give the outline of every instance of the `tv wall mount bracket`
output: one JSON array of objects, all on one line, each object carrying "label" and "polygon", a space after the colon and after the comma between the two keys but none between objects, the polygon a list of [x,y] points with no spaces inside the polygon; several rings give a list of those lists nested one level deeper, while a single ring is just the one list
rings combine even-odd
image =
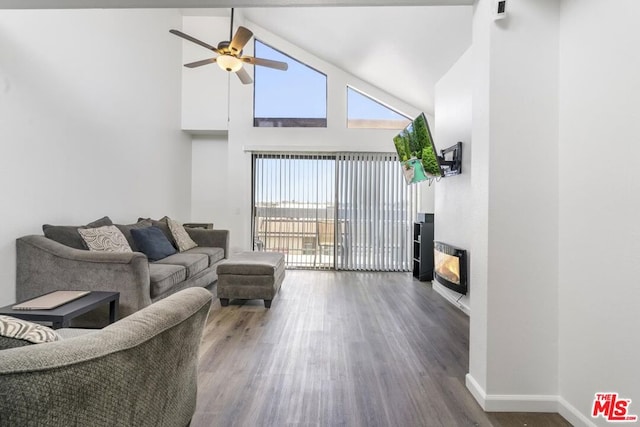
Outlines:
[{"label": "tv wall mount bracket", "polygon": [[456,144],[449,147],[441,150],[441,154],[437,157],[441,166],[441,170],[444,177],[450,176],[457,175],[461,173],[462,158],[462,142],[458,141]]}]

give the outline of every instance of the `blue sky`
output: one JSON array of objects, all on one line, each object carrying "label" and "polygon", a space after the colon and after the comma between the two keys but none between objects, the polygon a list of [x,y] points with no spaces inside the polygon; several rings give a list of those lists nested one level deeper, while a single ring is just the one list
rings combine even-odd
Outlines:
[{"label": "blue sky", "polygon": [[255,56],[260,58],[271,59],[288,63],[288,71],[282,71],[260,66],[255,67],[254,81],[255,101],[254,105],[255,111],[255,117],[326,118],[326,76],[256,40],[255,47]]}]

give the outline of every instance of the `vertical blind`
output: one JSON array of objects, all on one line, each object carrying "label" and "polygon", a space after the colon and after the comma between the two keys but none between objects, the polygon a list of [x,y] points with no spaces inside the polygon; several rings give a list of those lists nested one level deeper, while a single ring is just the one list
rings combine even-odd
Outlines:
[{"label": "vertical blind", "polygon": [[412,225],[415,220],[417,208],[417,186],[406,184],[396,155],[380,153],[344,153],[337,155],[337,187],[338,223],[342,223],[346,228],[345,237],[348,241],[342,256],[337,259],[336,268],[347,270],[399,271],[407,271],[411,269]]},{"label": "vertical blind", "polygon": [[253,227],[254,249],[284,253],[287,268],[302,268],[383,271],[411,271],[412,225],[417,207],[417,185],[406,185],[396,155],[379,153],[344,153],[329,155],[253,153]]}]

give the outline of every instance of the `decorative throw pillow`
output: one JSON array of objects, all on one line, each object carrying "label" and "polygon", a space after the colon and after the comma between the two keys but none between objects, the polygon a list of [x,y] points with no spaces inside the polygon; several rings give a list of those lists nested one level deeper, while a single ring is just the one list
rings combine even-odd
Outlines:
[{"label": "decorative throw pillow", "polygon": [[85,226],[61,226],[46,224],[42,225],[43,232],[46,237],[59,243],[63,244],[72,248],[85,250],[88,249],[82,238],[78,232],[78,228],[95,228],[113,224],[111,220],[108,216],[105,216],[88,224]]},{"label": "decorative throw pillow", "polygon": [[110,225],[97,228],[89,228],[85,229],[79,228],[78,232],[89,248],[90,251],[109,252],[133,252],[122,232],[115,225]]},{"label": "decorative throw pillow", "polygon": [[138,249],[145,254],[150,261],[157,261],[171,255],[176,253],[176,250],[161,230],[158,227],[152,226],[150,227],[135,229],[131,229],[132,236]]},{"label": "decorative throw pillow", "polygon": [[122,232],[126,239],[129,245],[134,252],[140,252],[136,245],[131,234],[131,229],[138,228],[143,228],[152,226],[152,220],[146,219],[136,222],[138,223],[125,225],[119,224],[114,225]]},{"label": "decorative throw pillow", "polygon": [[179,223],[171,218],[167,218],[168,225],[179,251],[182,252],[193,248],[198,246],[191,238],[183,226]]},{"label": "decorative throw pillow", "polygon": [[48,327],[20,319],[8,316],[0,315],[0,333],[2,349],[17,347],[30,343],[35,344],[56,341],[61,339],[59,334],[52,329]]}]

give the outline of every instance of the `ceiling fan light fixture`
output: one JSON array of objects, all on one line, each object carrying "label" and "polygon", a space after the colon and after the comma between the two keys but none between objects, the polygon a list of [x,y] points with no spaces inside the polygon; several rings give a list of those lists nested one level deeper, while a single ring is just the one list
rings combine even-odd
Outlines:
[{"label": "ceiling fan light fixture", "polygon": [[217,57],[216,62],[221,69],[231,72],[236,72],[241,69],[243,64],[241,60],[234,56],[230,55],[221,55]]},{"label": "ceiling fan light fixture", "polygon": [[256,65],[285,71],[288,67],[287,63],[278,61],[261,58],[257,58],[250,56],[242,56],[243,49],[253,36],[252,31],[242,26],[237,27],[235,34],[233,34],[233,23],[234,9],[231,8],[230,41],[220,41],[217,47],[212,46],[176,29],[171,29],[170,33],[203,47],[218,54],[219,56],[212,58],[191,62],[183,65],[187,68],[194,68],[210,64],[215,62],[222,70],[235,73],[236,75],[243,84],[249,84],[253,82],[252,78],[243,66],[245,62],[251,65]]}]

